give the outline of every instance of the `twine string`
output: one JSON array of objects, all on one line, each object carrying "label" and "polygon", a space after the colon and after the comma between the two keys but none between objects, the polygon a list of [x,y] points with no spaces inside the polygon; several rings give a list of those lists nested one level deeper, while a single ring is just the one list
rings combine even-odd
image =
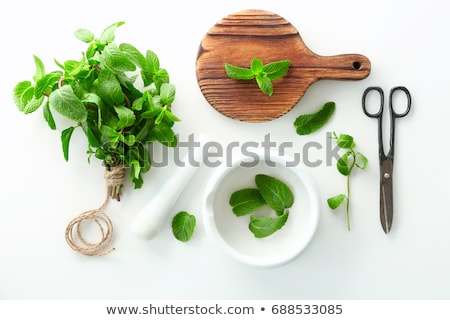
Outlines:
[{"label": "twine string", "polygon": [[[76,251],[87,256],[102,256],[108,254],[116,249],[110,246],[112,241],[113,231],[113,226],[111,221],[104,211],[104,209],[107,205],[110,198],[119,199],[117,190],[122,186],[125,178],[125,170],[123,166],[118,166],[105,171],[104,177],[106,186],[106,195],[102,204],[99,208],[86,211],[74,218],[68,225],[65,232],[66,241],[71,248]],[[82,235],[81,226],[90,222],[94,222],[99,228],[102,237],[96,242],[90,242]]]}]

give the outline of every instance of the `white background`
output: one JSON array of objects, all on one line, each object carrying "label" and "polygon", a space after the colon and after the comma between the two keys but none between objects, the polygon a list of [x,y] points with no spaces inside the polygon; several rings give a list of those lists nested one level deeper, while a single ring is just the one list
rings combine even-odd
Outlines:
[{"label": "white background", "polygon": [[[57,299],[355,299],[450,299],[450,235],[448,143],[450,48],[448,11],[443,0],[413,1],[382,0],[378,1],[334,0],[302,1],[82,1],[70,2],[17,0],[2,3],[0,13],[2,52],[0,80],[1,129],[0,248],[0,298]],[[185,142],[189,134],[205,133],[225,146],[232,141],[262,141],[267,133],[276,142],[293,142],[292,152],[301,152],[304,143],[315,141],[325,145],[325,132],[335,130],[353,135],[360,151],[368,156],[370,164],[366,171],[356,173],[352,179],[351,232],[346,231],[344,211],[332,212],[326,205],[326,198],[345,190],[345,178],[332,166],[306,167],[316,184],[322,207],[318,230],[310,245],[298,259],[283,267],[261,270],[241,265],[228,257],[208,239],[202,224],[201,201],[205,186],[215,168],[201,168],[175,204],[172,213],[187,210],[197,216],[198,226],[191,241],[183,244],[174,239],[168,221],[157,239],[146,241],[132,234],[130,228],[132,219],[171,173],[171,168],[155,168],[144,177],[144,187],[136,191],[127,181],[121,203],[110,203],[106,210],[115,225],[114,252],[106,257],[90,258],[73,252],[65,243],[64,232],[67,223],[79,213],[99,205],[104,197],[103,166],[95,159],[87,163],[85,138],[80,131],[73,135],[68,164],[63,159],[60,143],[60,132],[68,123],[57,117],[58,131],[50,131],[43,119],[41,110],[27,117],[17,110],[12,100],[12,90],[17,82],[32,78],[34,71],[33,53],[41,57],[49,71],[57,69],[52,60],[79,59],[85,46],[72,35],[81,26],[98,34],[108,25],[121,19],[127,22],[117,30],[117,42],[129,42],[143,51],[150,49],[156,52],[178,90],[173,110],[182,120],[175,128]],[[259,124],[242,123],[222,116],[207,103],[198,87],[195,74],[195,61],[200,40],[213,24],[228,14],[248,8],[266,9],[283,16],[297,28],[307,46],[318,54],[362,53],[372,61],[372,73],[366,80],[355,82],[323,81],[315,83],[292,111],[277,120]],[[412,92],[413,104],[410,114],[397,122],[395,173],[395,213],[393,229],[389,235],[384,235],[379,222],[379,184],[376,120],[365,117],[361,109],[361,96],[364,89],[373,85],[382,86],[387,93],[392,86],[404,85]],[[299,114],[311,112],[327,101],[336,101],[337,112],[324,131],[305,137],[297,136],[292,123]],[[310,155],[312,159],[325,159],[325,148]]]}]

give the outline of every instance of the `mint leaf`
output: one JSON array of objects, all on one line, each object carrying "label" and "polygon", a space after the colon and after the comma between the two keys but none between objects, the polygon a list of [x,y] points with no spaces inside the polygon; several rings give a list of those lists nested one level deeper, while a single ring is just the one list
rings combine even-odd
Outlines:
[{"label": "mint leaf", "polygon": [[47,101],[44,106],[43,111],[45,121],[46,121],[51,129],[54,130],[56,129],[56,125],[52,114],[49,106],[49,102]]},{"label": "mint leaf", "polygon": [[267,76],[263,75],[257,75],[256,78],[257,83],[262,92],[267,95],[270,96],[273,94],[273,86],[271,81]]},{"label": "mint leaf", "polygon": [[44,100],[43,96],[37,98],[35,95],[35,88],[30,81],[25,81],[18,83],[15,87],[13,91],[13,95],[14,101],[19,110],[25,114],[31,113],[38,109],[42,104]]},{"label": "mint leaf", "polygon": [[124,106],[114,106],[114,110],[115,110],[118,116],[119,122],[118,120],[117,126],[118,128],[122,128],[131,127],[134,123],[136,119],[136,117],[133,111]]},{"label": "mint leaf", "polygon": [[129,59],[125,53],[121,52],[117,46],[113,43],[107,45],[100,56],[101,61],[104,65],[104,67],[108,68],[115,73],[118,74],[129,71],[135,71],[136,67]]},{"label": "mint leaf", "polygon": [[190,214],[187,212],[179,212],[173,217],[172,222],[172,228],[173,234],[178,241],[186,242],[190,240],[192,236],[195,229],[196,224],[196,220],[195,216]]},{"label": "mint leaf", "polygon": [[226,63],[225,66],[225,70],[227,74],[231,79],[240,80],[250,80],[255,78],[255,76],[251,69],[239,67]]},{"label": "mint leaf", "polygon": [[301,115],[295,120],[294,125],[296,129],[297,134],[301,135],[305,135],[313,133],[321,128],[330,120],[334,113],[335,109],[335,102],[326,102],[320,109],[313,113]]},{"label": "mint leaf", "polygon": [[279,216],[283,214],[286,208],[290,208],[293,204],[294,200],[294,196],[291,190],[285,183],[278,179],[267,175],[259,174],[255,176],[255,181],[260,193],[262,197],[265,201]]},{"label": "mint leaf", "polygon": [[98,78],[94,81],[93,86],[96,92],[108,105],[123,104],[125,97],[120,83],[113,72],[107,69],[103,69],[98,75]]},{"label": "mint leaf", "polygon": [[117,28],[125,23],[126,22],[120,21],[109,26],[103,31],[99,39],[100,42],[104,44],[107,44],[113,42],[115,38],[115,32]]},{"label": "mint leaf", "polygon": [[160,102],[165,105],[171,105],[173,102],[175,98],[176,89],[174,85],[172,84],[166,83],[162,83],[161,87],[160,88]]},{"label": "mint leaf", "polygon": [[338,170],[342,175],[347,176],[350,174],[352,168],[352,164],[353,163],[349,162],[349,156],[352,156],[352,153],[353,152],[349,151],[339,158],[336,165]]},{"label": "mint leaf", "polygon": [[66,160],[67,162],[69,158],[69,146],[72,134],[75,128],[76,127],[70,127],[62,131],[61,136],[62,147],[65,161]]},{"label": "mint leaf", "polygon": [[108,145],[112,147],[112,148],[116,148],[119,142],[123,139],[121,134],[109,126],[103,125],[100,127],[101,137],[101,141],[102,145]]},{"label": "mint leaf", "polygon": [[40,58],[35,55],[33,55],[34,60],[36,68],[35,74],[33,78],[34,81],[36,82],[40,80],[45,74],[45,70],[44,65],[40,59]]},{"label": "mint leaf", "polygon": [[35,91],[34,87],[30,81],[23,81],[19,83],[14,87],[13,91],[13,95],[14,101],[16,105],[22,113],[25,108],[25,107],[33,98]]},{"label": "mint leaf", "polygon": [[171,147],[172,147],[176,146],[177,142],[177,138],[173,131],[168,125],[163,122],[153,127],[153,128],[150,132],[151,135],[158,141],[164,145]]},{"label": "mint leaf", "polygon": [[251,64],[250,68],[253,74],[256,75],[260,74],[263,70],[263,64],[262,60],[261,60],[257,58],[253,58]]},{"label": "mint leaf", "polygon": [[124,43],[123,43],[119,45],[119,50],[127,56],[129,60],[136,64],[137,65],[142,69],[146,68],[147,62],[147,61],[145,57],[140,53],[140,51],[130,44]]},{"label": "mint leaf", "polygon": [[336,142],[339,147],[346,149],[354,148],[355,146],[354,140],[352,136],[345,134],[340,134]]},{"label": "mint leaf", "polygon": [[249,228],[256,238],[261,238],[269,236],[284,226],[288,218],[289,213],[286,210],[282,215],[275,217],[259,217],[251,216],[250,221]]},{"label": "mint leaf", "polygon": [[75,95],[71,86],[69,85],[65,85],[60,88],[54,91],[50,94],[49,99],[50,106],[62,115],[71,120],[78,122],[82,122],[86,120],[87,116],[87,111],[85,107],[79,98]]},{"label": "mint leaf", "polygon": [[160,68],[153,76],[153,80],[156,88],[159,92],[161,87],[164,83],[168,83],[169,81],[169,75],[167,71],[167,70]]},{"label": "mint leaf", "polygon": [[355,164],[357,167],[361,169],[365,169],[366,168],[368,164],[368,160],[362,153],[358,152],[356,152],[355,157]]},{"label": "mint leaf", "polygon": [[41,97],[45,94],[47,90],[51,89],[54,85],[58,83],[59,79],[63,76],[62,72],[57,71],[59,72],[53,72],[45,75],[36,82],[35,95],[36,99]]},{"label": "mint leaf", "polygon": [[331,209],[335,209],[341,205],[346,198],[347,197],[343,194],[339,194],[339,195],[332,197],[328,199],[327,198],[327,202],[329,206]]},{"label": "mint leaf", "polygon": [[152,50],[147,50],[146,54],[147,66],[148,70],[151,74],[155,74],[160,68],[160,64],[159,59],[155,52],[151,51]]},{"label": "mint leaf", "polygon": [[75,31],[74,34],[76,37],[78,39],[86,43],[89,43],[93,41],[94,39],[94,35],[91,31],[84,29],[79,29]]},{"label": "mint leaf", "polygon": [[252,213],[258,209],[266,204],[265,200],[262,197],[258,189],[248,188],[236,191],[232,194],[230,198],[229,203],[232,207],[233,213],[237,216],[241,216]]},{"label": "mint leaf", "polygon": [[270,63],[264,66],[262,70],[267,76],[270,80],[276,80],[282,78],[286,74],[288,70],[290,65],[290,61],[288,60],[281,60],[283,61],[278,61]]}]

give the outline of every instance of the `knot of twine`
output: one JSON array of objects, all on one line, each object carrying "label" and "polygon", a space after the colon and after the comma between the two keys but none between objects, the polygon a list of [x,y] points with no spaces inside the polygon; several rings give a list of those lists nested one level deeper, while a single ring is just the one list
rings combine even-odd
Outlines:
[{"label": "knot of twine", "polygon": [[[87,256],[102,256],[111,252],[116,249],[110,246],[112,240],[113,230],[113,226],[111,221],[104,211],[110,197],[120,201],[119,195],[121,186],[122,186],[125,178],[125,170],[123,166],[117,166],[105,171],[104,177],[106,185],[106,196],[104,202],[99,208],[83,212],[71,221],[68,225],[65,232],[66,241],[72,249]],[[101,238],[96,242],[87,241],[83,236],[81,232],[81,225],[88,222],[95,222],[99,228],[101,233]]]}]

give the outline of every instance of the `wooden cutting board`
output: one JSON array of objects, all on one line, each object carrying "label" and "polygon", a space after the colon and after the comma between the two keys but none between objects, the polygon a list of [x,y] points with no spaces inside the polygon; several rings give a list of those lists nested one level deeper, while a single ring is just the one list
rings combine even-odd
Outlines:
[{"label": "wooden cutting board", "polygon": [[[349,80],[360,80],[365,78],[369,75],[371,66],[370,62],[365,56],[358,54],[347,54],[332,56],[320,56],[308,49],[296,28],[286,20],[280,16],[271,12],[260,10],[245,10],[227,16],[215,24],[202,39],[196,61],[196,74],[200,89],[207,100],[216,110],[231,118],[249,122],[260,122],[272,120],[285,114],[297,104],[311,84],[322,79]],[[288,59],[291,63],[288,73],[281,79],[273,81],[273,96],[268,96],[261,92],[255,80],[233,80],[228,77],[224,68],[225,63],[248,68],[253,57],[261,59],[264,64],[276,61]]]}]

